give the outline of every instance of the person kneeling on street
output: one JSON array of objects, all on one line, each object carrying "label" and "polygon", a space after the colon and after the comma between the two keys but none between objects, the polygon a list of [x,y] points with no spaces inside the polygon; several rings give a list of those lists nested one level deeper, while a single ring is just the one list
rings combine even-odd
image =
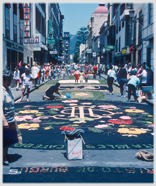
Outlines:
[{"label": "person kneeling on street", "polygon": [[50,100],[54,100],[56,96],[53,95],[54,91],[57,95],[58,93],[62,98],[62,94],[58,91],[58,89],[60,85],[60,83],[56,83],[56,85],[54,85],[49,88],[45,91],[46,96],[43,96],[43,100],[46,99]]}]

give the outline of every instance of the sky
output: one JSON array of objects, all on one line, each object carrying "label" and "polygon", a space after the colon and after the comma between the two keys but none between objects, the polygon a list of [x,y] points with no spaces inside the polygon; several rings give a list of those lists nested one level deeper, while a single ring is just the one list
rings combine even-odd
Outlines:
[{"label": "sky", "polygon": [[87,26],[92,14],[99,5],[98,1],[97,3],[59,3],[60,9],[61,10],[61,14],[64,15],[63,26],[63,32],[70,32],[70,34],[75,35],[76,35],[77,31],[82,27],[87,27]]}]

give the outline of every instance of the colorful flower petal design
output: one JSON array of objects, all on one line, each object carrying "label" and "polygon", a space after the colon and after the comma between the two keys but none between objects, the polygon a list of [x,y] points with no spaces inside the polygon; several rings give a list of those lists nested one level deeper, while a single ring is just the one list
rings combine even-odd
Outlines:
[{"label": "colorful flower petal design", "polygon": [[154,124],[150,125],[147,126],[149,127],[154,127]]},{"label": "colorful flower petal design", "polygon": [[126,109],[125,112],[140,113],[144,112],[144,110],[134,109]]},{"label": "colorful flower petal design", "polygon": [[98,107],[105,109],[117,109],[117,107],[113,105],[99,105]]},{"label": "colorful flower petal design", "polygon": [[55,106],[51,105],[47,105],[49,106],[46,106],[46,108],[55,109],[59,108],[63,108],[65,106],[61,105],[53,105]]},{"label": "colorful flower petal design", "polygon": [[31,121],[33,122],[43,122],[37,118],[36,118]]},{"label": "colorful flower petal design", "polygon": [[84,105],[91,105],[93,103],[87,102],[85,102],[80,104]]},{"label": "colorful flower petal design", "polygon": [[79,101],[77,100],[64,100],[61,102],[68,103],[74,103]]},{"label": "colorful flower petal design", "polygon": [[34,128],[38,128],[39,126],[39,124],[38,123],[30,124],[26,123],[22,123],[18,125],[18,128],[21,129],[25,129]]},{"label": "colorful flower petal design", "polygon": [[117,132],[121,133],[132,134],[142,134],[148,132],[146,130],[142,130],[137,128],[128,128],[130,129],[126,128],[120,128],[120,130],[119,128]]},{"label": "colorful flower petal design", "polygon": [[77,104],[69,104],[69,106],[77,106]]},{"label": "colorful flower petal design", "polygon": [[132,120],[128,120],[118,119],[112,119],[107,121],[110,123],[117,124],[128,124],[129,125],[133,123],[133,121]]},{"label": "colorful flower petal design", "polygon": [[19,111],[19,113],[25,114],[34,113],[38,113],[40,111],[36,110],[26,110],[22,111]]},{"label": "colorful flower petal design", "polygon": [[75,130],[75,128],[67,126],[64,126],[59,129],[61,130],[70,131]]},{"label": "colorful flower petal design", "polygon": [[90,94],[81,93],[77,93],[79,94],[74,94],[80,96],[86,96]]},{"label": "colorful flower petal design", "polygon": [[27,116],[15,116],[15,120],[18,121],[31,120],[34,118],[31,116],[25,115]]},{"label": "colorful flower petal design", "polygon": [[110,127],[106,124],[102,124],[104,125],[99,125],[93,126],[96,128],[103,128]]},{"label": "colorful flower petal design", "polygon": [[127,120],[132,118],[129,116],[121,116],[120,119]]},{"label": "colorful flower petal design", "polygon": [[23,107],[27,107],[25,108],[30,107],[31,107],[31,105],[26,105]]}]

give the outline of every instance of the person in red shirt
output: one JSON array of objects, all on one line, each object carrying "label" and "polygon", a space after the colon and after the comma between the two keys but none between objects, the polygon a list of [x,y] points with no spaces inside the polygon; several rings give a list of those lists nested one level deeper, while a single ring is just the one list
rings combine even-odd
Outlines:
[{"label": "person in red shirt", "polygon": [[92,78],[96,79],[97,67],[95,64],[93,68],[94,73],[94,77]]}]

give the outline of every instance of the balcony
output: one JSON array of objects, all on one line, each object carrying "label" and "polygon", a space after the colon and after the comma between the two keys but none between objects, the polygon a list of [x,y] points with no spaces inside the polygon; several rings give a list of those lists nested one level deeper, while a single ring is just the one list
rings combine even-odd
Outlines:
[{"label": "balcony", "polygon": [[129,14],[129,9],[125,9],[121,16],[120,17],[120,21],[124,21],[128,18]]}]

